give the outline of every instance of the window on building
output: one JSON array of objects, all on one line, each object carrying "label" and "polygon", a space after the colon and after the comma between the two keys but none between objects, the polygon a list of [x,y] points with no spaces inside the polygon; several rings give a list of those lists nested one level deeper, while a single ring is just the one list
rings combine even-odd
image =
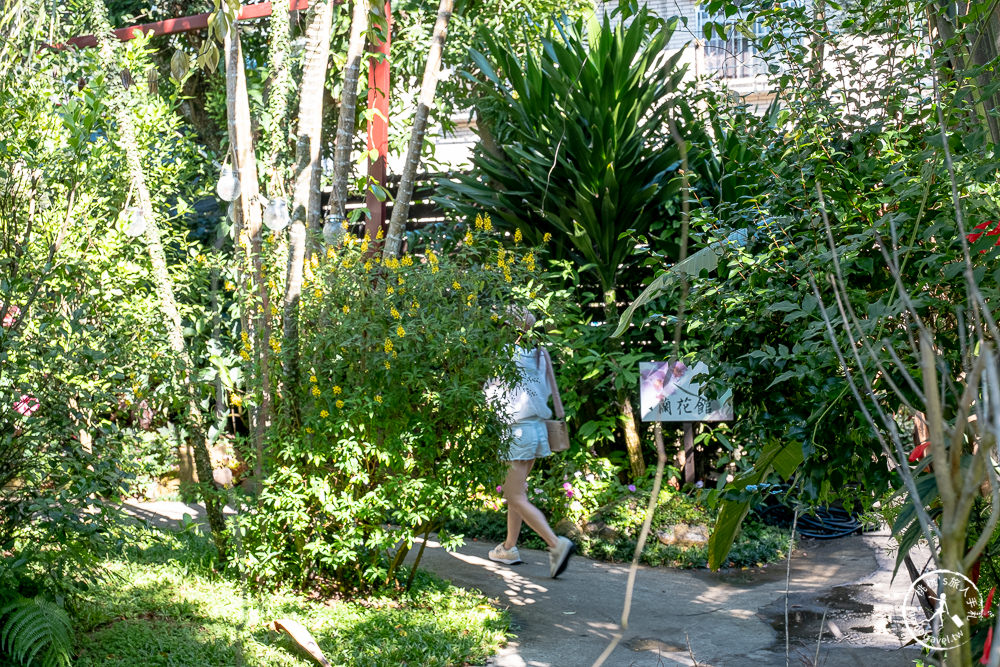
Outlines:
[{"label": "window on building", "polygon": [[[752,78],[767,72],[766,67],[753,40],[742,34],[732,34],[726,41],[715,35],[713,39],[702,42],[704,64],[706,73],[715,75],[724,79],[737,79]],[[710,21],[720,22],[726,20],[720,16],[714,16],[703,10],[698,10],[698,34],[704,34],[703,26]],[[755,37],[761,37],[766,33],[766,29],[758,20],[753,26]]]}]

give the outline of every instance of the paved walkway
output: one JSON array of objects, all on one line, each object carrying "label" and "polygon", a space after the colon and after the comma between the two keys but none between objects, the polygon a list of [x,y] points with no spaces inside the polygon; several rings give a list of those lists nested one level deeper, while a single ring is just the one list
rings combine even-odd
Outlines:
[{"label": "paved walkway", "polygon": [[[473,541],[451,554],[429,540],[420,565],[459,585],[477,589],[511,612],[515,638],[487,664],[494,667],[572,667],[602,664],[607,667],[648,667],[668,665],[785,665],[785,565],[717,573],[641,567],[636,580],[628,629],[622,630],[620,623],[629,568],[575,556],[558,580],[549,579],[546,552],[521,549],[524,564],[506,567],[486,559],[491,544]],[[790,665],[895,667],[910,665],[919,652],[902,646],[896,621],[909,578],[903,573],[891,584],[892,559],[884,552],[890,541],[886,532],[826,541],[803,540],[792,557],[789,609]],[[130,511],[163,526],[170,526],[186,513],[199,518],[200,508],[179,503],[129,503]],[[419,542],[411,552],[411,560],[419,549]]]}]

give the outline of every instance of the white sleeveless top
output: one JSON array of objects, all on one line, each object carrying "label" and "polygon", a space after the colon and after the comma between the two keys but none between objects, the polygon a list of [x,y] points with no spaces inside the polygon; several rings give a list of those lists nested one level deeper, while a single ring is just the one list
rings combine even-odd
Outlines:
[{"label": "white sleeveless top", "polygon": [[500,409],[500,416],[503,421],[510,424],[530,420],[543,420],[552,418],[552,412],[547,403],[551,392],[546,373],[547,362],[545,356],[539,352],[536,357],[536,349],[524,349],[515,345],[513,356],[521,378],[520,382],[513,387],[507,387],[495,382],[486,388],[487,397],[496,400]]}]

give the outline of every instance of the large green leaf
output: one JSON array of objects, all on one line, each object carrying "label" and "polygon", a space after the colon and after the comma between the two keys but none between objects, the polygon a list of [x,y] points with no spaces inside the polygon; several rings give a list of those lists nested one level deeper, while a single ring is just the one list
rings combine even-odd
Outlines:
[{"label": "large green leaf", "polygon": [[[764,448],[753,468],[735,479],[726,488],[737,491],[744,491],[747,486],[760,484],[774,471],[786,479],[791,476],[804,459],[801,443],[794,441],[783,443],[775,441]],[[718,570],[725,561],[742,524],[750,508],[750,500],[729,500],[723,502],[708,544],[708,567],[713,570]]]}]

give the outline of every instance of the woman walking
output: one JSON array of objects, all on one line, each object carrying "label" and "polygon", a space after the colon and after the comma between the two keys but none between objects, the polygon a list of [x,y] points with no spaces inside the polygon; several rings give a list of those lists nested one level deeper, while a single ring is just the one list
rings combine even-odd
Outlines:
[{"label": "woman walking", "polygon": [[507,455],[508,469],[503,489],[507,504],[507,538],[489,552],[489,558],[494,561],[510,565],[521,563],[517,545],[522,523],[526,523],[541,537],[548,547],[551,577],[558,577],[565,569],[575,546],[568,538],[555,535],[544,515],[527,497],[527,479],[536,459],[551,455],[545,421],[552,418],[552,412],[548,406],[549,397],[558,402],[559,398],[549,353],[539,344],[530,349],[520,346],[521,340],[530,330],[536,321],[529,311],[509,314],[509,318],[522,332],[514,346],[514,358],[519,374],[519,382],[511,388],[496,382],[486,390],[496,401],[504,421],[510,425],[511,446]]}]

